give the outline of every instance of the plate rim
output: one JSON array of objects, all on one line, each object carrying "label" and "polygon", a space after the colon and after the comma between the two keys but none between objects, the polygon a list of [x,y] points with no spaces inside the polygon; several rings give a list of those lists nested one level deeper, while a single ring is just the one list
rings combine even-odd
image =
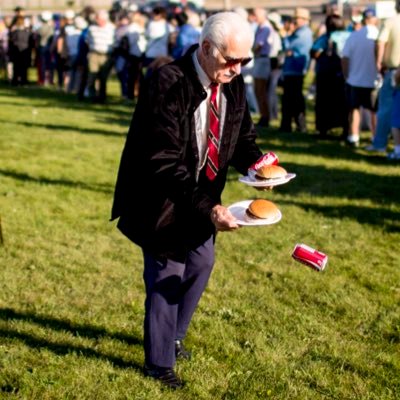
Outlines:
[{"label": "plate rim", "polygon": [[[272,225],[279,222],[282,218],[282,213],[280,209],[278,207],[278,215],[277,219],[272,222],[266,222],[254,220],[256,221],[252,223],[247,221],[236,219],[237,224],[243,226],[259,226]],[[231,207],[237,206],[235,207],[241,206],[247,208],[248,206],[254,199],[252,200],[244,200],[233,203],[227,207],[229,211]]]},{"label": "plate rim", "polygon": [[255,180],[252,180],[252,177],[248,175],[242,176],[237,179],[242,183],[249,185],[247,186],[260,187],[266,187],[275,186],[279,185],[284,184],[295,178],[297,176],[296,173],[287,173],[284,177],[279,179],[272,182],[267,182]]}]

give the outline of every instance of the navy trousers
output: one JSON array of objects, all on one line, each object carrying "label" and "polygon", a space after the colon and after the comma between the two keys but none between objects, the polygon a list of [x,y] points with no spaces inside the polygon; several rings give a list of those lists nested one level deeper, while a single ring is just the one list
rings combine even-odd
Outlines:
[{"label": "navy trousers", "polygon": [[214,263],[214,235],[199,247],[189,252],[185,264],[168,259],[158,259],[144,251],[144,280],[146,289],[144,333],[145,364],[171,368],[175,365],[175,340],[182,340],[185,336],[190,322],[201,296],[207,285]]}]

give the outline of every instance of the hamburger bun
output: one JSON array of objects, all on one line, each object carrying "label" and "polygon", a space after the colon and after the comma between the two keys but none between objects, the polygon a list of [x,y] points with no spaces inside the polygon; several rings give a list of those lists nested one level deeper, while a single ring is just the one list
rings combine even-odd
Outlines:
[{"label": "hamburger bun", "polygon": [[273,202],[263,199],[256,199],[251,202],[246,210],[246,219],[249,221],[261,219],[266,219],[264,220],[273,219],[278,215],[279,211],[277,207]]},{"label": "hamburger bun", "polygon": [[255,175],[256,179],[263,180],[269,180],[280,179],[286,176],[287,175],[287,171],[282,167],[277,165],[264,165],[256,171]]}]

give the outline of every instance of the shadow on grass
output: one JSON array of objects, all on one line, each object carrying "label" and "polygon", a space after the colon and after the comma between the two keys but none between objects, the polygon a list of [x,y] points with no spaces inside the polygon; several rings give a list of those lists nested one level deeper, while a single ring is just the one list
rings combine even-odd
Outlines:
[{"label": "shadow on grass", "polygon": [[342,159],[352,161],[362,161],[377,165],[389,165],[390,163],[385,156],[374,153],[368,153],[362,150],[362,148],[356,149],[346,146],[340,141],[338,136],[334,137],[332,135],[332,140],[320,140],[318,136],[313,134],[296,132],[292,133],[282,132],[271,129],[263,129],[259,131],[259,137],[258,142],[261,147],[267,151],[274,151],[279,155],[280,150],[286,153],[295,154],[313,155],[330,159]]},{"label": "shadow on grass", "polygon": [[344,219],[344,218],[353,219],[360,223],[379,226],[379,227],[387,232],[391,232],[396,233],[400,232],[400,212],[393,211],[383,207],[377,208],[373,208],[356,205],[355,206],[349,205],[334,206],[324,205],[319,205],[314,203],[300,202],[295,200],[293,201],[280,200],[279,204],[295,205],[305,210],[321,214],[325,217],[331,218]]},{"label": "shadow on grass", "polygon": [[[369,173],[365,171],[357,171],[338,168],[329,168],[321,165],[313,166],[291,163],[285,163],[285,168],[290,172],[296,173],[296,178],[289,183],[275,188],[276,192],[292,196],[292,200],[287,200],[286,204],[294,204],[306,210],[314,211],[327,217],[336,218],[349,218],[364,224],[378,225],[387,231],[400,232],[400,216],[399,207],[400,193],[398,189],[400,185],[400,175],[388,175],[384,176]],[[329,198],[354,201],[353,204],[338,205],[329,204]],[[229,175],[228,179],[235,182],[238,178],[238,174],[232,170]],[[371,201],[371,206],[356,204],[360,200]],[[310,201],[299,201],[299,196],[310,198]],[[280,200],[281,204],[286,201]]]},{"label": "shadow on grass", "polygon": [[[18,312],[9,308],[0,309],[0,319],[6,322],[17,321],[21,321],[28,322],[40,325],[45,328],[63,332],[68,332],[77,337],[83,337],[94,340],[105,338],[122,341],[130,345],[143,345],[143,341],[135,336],[110,332],[104,328],[92,325],[79,324],[47,316],[42,316],[27,312]],[[73,352],[85,357],[90,358],[99,359],[107,362],[111,362],[114,366],[122,368],[130,368],[142,370],[142,366],[134,362],[125,360],[114,355],[101,352],[82,345],[62,342],[55,342],[38,337],[30,333],[24,333],[12,328],[0,328],[0,337],[21,341],[26,345],[34,349],[44,348],[49,350],[58,355],[66,355]]]},{"label": "shadow on grass", "polygon": [[98,192],[102,193],[109,194],[113,193],[114,188],[110,185],[106,184],[90,184],[82,182],[65,180],[66,179],[53,179],[41,177],[34,177],[24,173],[14,171],[6,170],[0,170],[0,175],[8,177],[25,182],[31,182],[39,184],[54,185],[76,188]]},{"label": "shadow on grass", "polygon": [[[21,121],[12,121],[14,125],[18,125],[23,126],[30,128],[34,127],[35,128],[42,128],[46,129],[60,131],[58,130],[67,131],[72,131],[77,133],[86,134],[93,134],[97,135],[108,136],[123,137],[126,133],[114,132],[107,130],[100,129],[84,128],[76,126],[56,124],[45,124],[33,122]],[[0,123],[10,123],[11,121],[6,120],[0,120]],[[107,124],[112,124],[112,122],[107,122]],[[128,126],[127,128],[126,132],[128,130]]]},{"label": "shadow on grass", "polygon": [[400,175],[380,175],[358,170],[357,171],[340,168],[331,168],[320,165],[315,166],[311,166],[293,163],[285,163],[285,168],[289,171],[297,174],[297,176],[289,185],[285,185],[285,189],[291,193],[302,194],[307,194],[320,197],[329,197],[351,199],[360,199],[371,200],[376,204],[391,204],[398,203],[400,199],[398,188],[400,187]]},{"label": "shadow on grass", "polygon": [[[379,175],[370,173],[363,171],[357,171],[340,168],[332,168],[321,165],[306,165],[294,163],[283,163],[286,170],[297,175],[295,179],[291,180],[288,184],[276,187],[276,190],[283,191],[294,195],[301,194],[306,194],[323,198],[327,197],[351,199],[362,199],[371,200],[378,204],[392,204],[399,203],[400,199],[399,189],[400,185],[400,175]],[[229,173],[228,178],[229,181],[236,181],[239,176],[237,172],[232,169]]]},{"label": "shadow on grass", "polygon": [[87,100],[79,101],[75,95],[69,94],[55,90],[54,88],[45,88],[32,85],[25,87],[14,87],[0,82],[0,92],[8,99],[4,104],[16,106],[14,107],[26,106],[26,104],[10,101],[14,96],[19,98],[23,97],[32,102],[32,107],[37,109],[44,108],[55,108],[79,110],[94,113],[97,119],[100,123],[115,124],[122,126],[129,126],[130,121],[134,108],[134,102],[126,103],[119,97],[109,96],[106,104],[95,104]]}]

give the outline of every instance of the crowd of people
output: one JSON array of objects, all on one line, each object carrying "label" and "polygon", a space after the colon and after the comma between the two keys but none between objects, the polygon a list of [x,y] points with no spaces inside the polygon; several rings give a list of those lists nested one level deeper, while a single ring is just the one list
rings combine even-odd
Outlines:
[{"label": "crowd of people", "polygon": [[[312,24],[310,12],[304,8],[296,8],[293,15],[284,15],[261,8],[248,9],[238,8],[234,10],[250,25],[254,34],[254,41],[247,65],[242,65],[241,72],[245,80],[248,104],[251,111],[259,116],[258,127],[268,127],[281,110],[280,130],[287,132],[294,130],[306,132],[308,128],[306,118],[305,77],[312,69],[314,80],[308,89],[315,106],[315,129],[320,138],[337,138],[330,132],[342,129],[341,137],[349,146],[358,146],[360,142],[360,129],[368,128],[371,132],[371,144],[366,147],[367,151],[386,152],[390,135],[394,140],[394,151],[388,154],[389,159],[400,160],[400,68],[400,1],[396,0],[396,15],[383,21],[379,20],[372,8],[360,10],[346,22],[335,7],[328,7],[325,20],[315,29],[316,21]],[[111,72],[115,72],[120,84],[123,99],[132,100],[138,96],[143,78],[162,65],[182,56],[191,45],[198,42],[206,15],[190,7],[141,9],[133,3],[126,9],[107,11],[87,7],[78,13],[68,10],[61,14],[45,11],[36,16],[28,16],[21,7],[16,7],[14,16],[0,19],[0,67],[4,78],[14,85],[25,85],[28,79],[28,69],[33,66],[37,69],[37,85],[55,85],[61,90],[76,94],[79,100],[87,98],[94,102],[104,103],[107,95],[107,82]],[[280,85],[282,96],[278,96]]]}]

